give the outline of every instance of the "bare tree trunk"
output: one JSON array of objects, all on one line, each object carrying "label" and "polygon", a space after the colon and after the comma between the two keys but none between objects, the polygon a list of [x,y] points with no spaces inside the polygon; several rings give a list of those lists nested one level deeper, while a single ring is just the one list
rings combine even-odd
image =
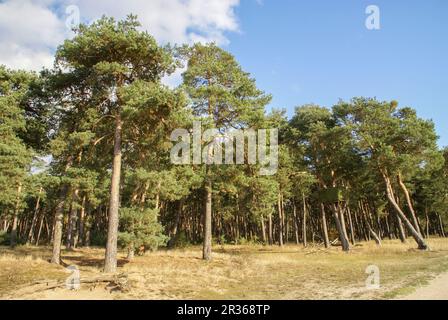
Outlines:
[{"label": "bare tree trunk", "polygon": [[[60,193],[58,196],[59,200],[56,206],[54,215],[53,228],[52,232],[50,232],[48,224],[48,219],[46,219],[46,226],[48,237],[53,244],[52,256],[51,263],[60,264],[60,257],[63,227],[63,218],[65,202],[67,196],[68,196],[70,188],[68,185],[64,184],[61,187]],[[64,174],[71,167],[73,159],[71,155],[67,159],[67,163],[64,170]]]},{"label": "bare tree trunk", "polygon": [[330,246],[330,240],[329,240],[327,224],[326,217],[325,207],[323,203],[321,203],[321,215],[322,223],[323,237],[325,248],[329,248]]},{"label": "bare tree trunk", "polygon": [[438,213],[437,213],[439,224],[440,231],[440,235],[443,237],[445,237],[445,235],[443,221],[440,214]]},{"label": "bare tree trunk", "polygon": [[161,181],[158,181],[157,188],[156,196],[155,201],[155,208],[158,210],[160,207],[160,193]]},{"label": "bare tree trunk", "polygon": [[270,213],[268,219],[268,231],[269,245],[273,245],[273,228],[272,217],[272,213]]},{"label": "bare tree trunk", "polygon": [[[45,218],[45,227],[47,234],[48,244],[53,243],[54,239],[54,228],[55,230],[54,224],[54,220],[52,225],[51,230],[49,224],[48,219]],[[62,235],[62,230],[61,233]]]},{"label": "bare tree trunk", "polygon": [[297,218],[297,210],[295,202],[293,200],[293,213],[294,225],[295,239],[297,246],[300,242],[299,235],[299,228]]},{"label": "bare tree trunk", "polygon": [[341,207],[341,203],[338,203],[338,207],[337,205],[339,216],[340,222],[343,234],[344,234],[344,238],[348,241],[349,237],[348,236],[347,227],[346,229],[345,214],[345,207]]},{"label": "bare tree trunk", "polygon": [[389,214],[387,214],[385,218],[386,228],[387,233],[390,240],[392,240],[392,234],[389,222]]},{"label": "bare tree trunk", "polygon": [[383,173],[383,177],[385,181],[386,185],[386,191],[388,199],[394,207],[401,220],[403,221],[407,228],[418,245],[418,249],[423,250],[429,250],[428,246],[421,235],[414,227],[410,221],[408,219],[395,200],[395,198],[390,180],[385,173]]},{"label": "bare tree trunk", "polygon": [[284,203],[284,198],[282,194],[281,201],[281,205],[283,222],[284,230],[284,242],[286,245],[289,241],[289,230],[290,225],[289,224],[289,220],[286,213]]},{"label": "bare tree trunk", "polygon": [[85,244],[85,238],[84,233],[85,233],[84,229],[85,223],[85,211],[86,201],[86,197],[84,194],[82,201],[79,215],[78,224],[78,228],[79,242],[83,247]]},{"label": "bare tree trunk", "polygon": [[306,231],[307,223],[307,214],[306,201],[304,193],[302,193],[303,210],[302,227],[302,236],[303,246],[306,247],[307,247],[307,229]]},{"label": "bare tree trunk", "polygon": [[350,250],[350,246],[349,241],[346,234],[343,229],[342,224],[341,226],[342,222],[340,219],[339,213],[340,209],[338,205],[333,204],[333,213],[337,230],[338,230],[339,238],[340,239],[343,251],[348,251]]},{"label": "bare tree trunk", "polygon": [[212,216],[212,183],[209,176],[208,179],[205,190],[205,207],[204,222],[203,239],[203,260],[211,260],[212,246]]},{"label": "bare tree trunk", "polygon": [[395,217],[396,215],[396,220],[398,229],[398,233],[400,240],[402,243],[406,243],[407,242],[404,227],[399,215],[396,212]]},{"label": "bare tree trunk", "polygon": [[372,236],[374,239],[377,245],[379,246],[383,245],[381,244],[381,240],[380,238],[374,231],[369,222],[368,227],[369,231]]},{"label": "bare tree trunk", "polygon": [[262,235],[262,239],[264,246],[267,242],[266,228],[265,224],[264,217],[262,214],[261,219],[261,227]]},{"label": "bare tree trunk", "polygon": [[38,247],[39,243],[40,238],[43,225],[45,215],[43,211],[41,214],[40,224],[39,225],[37,236],[35,243],[36,247],[37,245]]},{"label": "bare tree trunk", "polygon": [[278,206],[279,224],[279,245],[282,246],[283,246],[283,221],[281,203],[281,195],[279,192],[278,199]]},{"label": "bare tree trunk", "polygon": [[91,229],[91,225],[89,228],[85,229],[84,243],[83,245],[87,247],[91,246],[90,245],[90,241]]},{"label": "bare tree trunk", "polygon": [[117,264],[117,240],[118,236],[119,214],[120,179],[121,175],[121,163],[122,153],[121,149],[122,129],[122,122],[120,113],[118,111],[115,117],[116,122],[114,140],[114,152],[112,173],[111,182],[108,222],[108,232],[105,259],[104,272],[108,273],[112,273],[116,272]]},{"label": "bare tree trunk", "polygon": [[361,201],[358,201],[358,209],[357,213],[359,213],[355,215],[355,223],[357,224],[359,232],[360,232],[360,236],[362,236],[365,241],[368,241],[369,240],[364,221],[364,212],[362,206]]},{"label": "bare tree trunk", "polygon": [[422,232],[412,203],[409,192],[407,188],[402,179],[401,173],[399,173],[397,177],[398,183],[400,187],[405,195],[405,198],[412,218],[412,222],[415,229],[422,236]]},{"label": "bare tree trunk", "polygon": [[72,200],[69,217],[67,228],[66,245],[66,249],[70,250],[75,247],[74,246],[74,231],[75,233],[78,220],[77,222],[77,212],[78,214],[76,203],[78,198],[79,190],[80,189],[75,189],[72,194]]},{"label": "bare tree trunk", "polygon": [[62,238],[63,216],[65,201],[65,196],[68,193],[68,186],[63,186],[60,194],[64,196],[60,196],[59,201],[56,207],[55,212],[54,220],[53,243],[53,250],[51,262],[55,264],[60,264],[60,258],[61,246]]},{"label": "bare tree trunk", "polygon": [[179,199],[178,205],[175,222],[171,231],[171,236],[172,238],[176,237],[178,230],[182,213],[184,202],[184,201],[182,198],[180,201]]},{"label": "bare tree trunk", "polygon": [[15,204],[13,221],[11,234],[10,243],[11,248],[15,247],[17,243],[17,231],[18,219],[20,204],[20,200],[22,188],[22,183],[19,183],[17,190],[16,204]]},{"label": "bare tree trunk", "polygon": [[38,218],[38,213],[40,206],[41,194],[44,188],[40,187],[36,203],[34,210],[33,215],[31,226],[29,231],[27,239],[27,243],[33,243],[34,241],[34,231]]},{"label": "bare tree trunk", "polygon": [[348,217],[349,219],[350,232],[350,236],[352,244],[353,245],[355,245],[355,232],[350,208],[347,206]]}]

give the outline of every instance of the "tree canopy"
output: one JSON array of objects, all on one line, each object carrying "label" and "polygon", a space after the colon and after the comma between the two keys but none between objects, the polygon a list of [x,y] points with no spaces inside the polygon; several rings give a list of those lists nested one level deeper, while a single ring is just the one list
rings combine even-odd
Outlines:
[{"label": "tree canopy", "polygon": [[[419,249],[428,249],[427,238],[431,236],[445,236],[448,217],[448,150],[439,148],[433,122],[419,117],[415,109],[399,106],[398,101],[380,101],[374,98],[356,97],[349,101],[338,101],[332,108],[311,104],[296,107],[293,117],[288,118],[282,109],[265,110],[271,99],[230,53],[212,43],[178,47],[162,46],[147,32],[142,31],[136,17],[131,16],[121,21],[106,17],[75,29],[75,36],[62,43],[55,54],[55,66],[38,74],[0,67],[0,225],[12,247],[18,243],[49,244],[53,246],[52,262],[59,264],[62,245],[68,249],[92,245],[106,247],[104,271],[116,272],[118,248],[127,249],[128,258],[162,246],[172,247],[203,243],[203,259],[212,259],[212,244],[255,242],[268,245],[294,243],[306,246],[311,242],[325,246],[338,245],[346,252],[358,241],[374,240],[379,246],[384,238],[407,240],[412,236]],[[223,137],[239,130],[257,130],[278,129],[278,167],[273,175],[260,174],[260,164],[247,161],[252,156],[248,148],[243,149],[243,162],[223,165],[202,160],[217,156],[211,145],[222,145],[224,153],[230,149]],[[177,142],[169,139],[174,129],[183,128],[188,142],[197,139],[190,136],[197,122],[203,130],[212,129],[220,136],[200,136],[201,156],[198,162],[173,164],[169,153]],[[164,85],[162,79],[183,67],[182,83],[174,89]],[[245,136],[242,141],[248,144],[250,137]]]}]

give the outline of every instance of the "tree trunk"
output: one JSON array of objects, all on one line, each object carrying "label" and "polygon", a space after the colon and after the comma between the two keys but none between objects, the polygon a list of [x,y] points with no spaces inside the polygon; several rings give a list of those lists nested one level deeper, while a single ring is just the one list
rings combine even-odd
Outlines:
[{"label": "tree trunk", "polygon": [[211,260],[212,246],[212,188],[212,184],[211,179],[209,176],[206,184],[205,193],[205,209],[204,218],[203,241],[203,260]]},{"label": "tree trunk", "polygon": [[44,216],[44,212],[42,212],[41,215],[40,223],[39,226],[37,236],[35,243],[36,247],[37,245],[38,247],[39,243],[40,238],[43,225],[45,214]]},{"label": "tree trunk", "polygon": [[293,200],[293,213],[294,225],[295,239],[297,246],[300,242],[299,235],[299,228],[297,218],[297,210],[295,202]]},{"label": "tree trunk", "polygon": [[266,229],[264,218],[263,214],[261,217],[261,223],[262,239],[263,243],[265,246],[267,242]]},{"label": "tree trunk", "polygon": [[184,201],[182,198],[180,201],[179,199],[178,205],[175,222],[171,231],[171,236],[172,238],[176,237],[178,230],[182,213],[184,202]]},{"label": "tree trunk", "polygon": [[330,242],[328,234],[328,229],[327,225],[326,216],[325,207],[323,203],[321,203],[321,211],[322,227],[323,237],[325,248],[329,248],[330,246]]},{"label": "tree trunk", "polygon": [[[45,227],[47,234],[48,244],[53,243],[54,237],[54,220],[53,222],[52,220],[53,224],[50,230],[50,228],[49,224],[48,219],[45,218]],[[62,235],[62,230],[61,233]]]},{"label": "tree trunk", "polygon": [[85,233],[84,229],[85,225],[85,211],[86,201],[86,197],[84,194],[82,201],[79,215],[78,226],[79,243],[83,246],[85,245],[85,238],[84,233]]},{"label": "tree trunk", "polygon": [[415,229],[422,236],[422,232],[412,203],[409,192],[401,177],[401,173],[399,173],[397,177],[398,183],[400,187],[405,195],[405,198],[412,218],[412,222]]},{"label": "tree trunk", "polygon": [[340,220],[340,216],[339,214],[340,208],[339,204],[337,205],[333,204],[333,212],[336,226],[339,236],[340,242],[341,240],[342,250],[344,251],[348,251],[350,250],[350,246],[349,241],[346,234],[343,229],[342,225],[343,221]]},{"label": "tree trunk", "polygon": [[[68,196],[70,188],[67,184],[63,184],[60,189],[60,193],[58,196],[59,201],[56,206],[54,215],[53,228],[51,234],[48,225],[48,219],[46,219],[46,226],[48,237],[53,244],[52,256],[51,263],[60,264],[60,257],[62,238],[63,218],[65,202],[67,196]],[[64,170],[64,174],[71,167],[73,159],[71,155],[67,159],[67,163]]]},{"label": "tree trunk", "polygon": [[286,214],[283,201],[283,196],[282,199],[282,215],[284,219],[284,226],[285,231],[284,236],[284,240],[286,244],[289,242],[290,224],[289,224],[290,222]]},{"label": "tree trunk", "polygon": [[17,243],[17,231],[18,219],[20,204],[20,199],[22,188],[22,183],[19,183],[17,190],[16,204],[15,204],[13,221],[11,234],[10,243],[11,248],[15,247]]},{"label": "tree trunk", "polygon": [[74,246],[74,235],[78,221],[77,220],[77,215],[78,213],[76,203],[78,198],[79,190],[80,189],[75,189],[73,193],[72,194],[72,200],[69,217],[67,228],[66,245],[66,249],[70,250],[75,247]]},{"label": "tree trunk", "polygon": [[345,206],[343,207],[342,208],[340,202],[337,207],[338,207],[338,210],[340,222],[343,234],[344,234],[344,238],[348,240],[346,241],[350,241],[347,239],[349,239],[346,225],[345,218]]},{"label": "tree trunk", "polygon": [[270,213],[268,219],[268,231],[269,245],[273,245],[273,226],[272,217],[272,213]]},{"label": "tree trunk", "polygon": [[307,229],[306,231],[307,223],[307,212],[305,195],[302,193],[303,210],[302,227],[302,236],[303,246],[306,247],[307,247]]},{"label": "tree trunk", "polygon": [[381,240],[379,236],[375,233],[370,224],[368,224],[368,228],[370,233],[374,239],[377,245],[379,246],[383,245],[381,243]]},{"label": "tree trunk", "polygon": [[278,207],[279,225],[279,245],[282,246],[283,246],[283,221],[281,203],[281,195],[279,192],[278,197]]},{"label": "tree trunk", "polygon": [[389,240],[392,240],[392,234],[389,222],[389,213],[388,213],[385,218],[386,228],[388,234]]},{"label": "tree trunk", "polygon": [[156,191],[157,189],[155,200],[155,208],[158,210],[160,207],[160,195],[161,181],[159,181],[157,185]]},{"label": "tree trunk", "polygon": [[121,150],[122,122],[120,113],[118,112],[115,118],[116,122],[115,126],[114,145],[114,152],[112,173],[111,182],[110,196],[108,220],[108,231],[105,258],[104,272],[108,273],[112,273],[116,272],[117,264],[117,240],[118,236],[119,214],[120,181],[121,173],[121,164],[122,152]]},{"label": "tree trunk", "polygon": [[90,241],[91,229],[92,227],[91,226],[85,230],[84,243],[83,245],[87,247],[91,246],[90,245]]},{"label": "tree trunk", "polygon": [[396,212],[395,216],[396,216],[397,227],[398,229],[398,233],[400,240],[403,243],[407,243],[406,236],[402,221],[401,221],[400,217]]},{"label": "tree trunk", "polygon": [[363,207],[362,206],[361,201],[358,201],[358,214],[355,215],[355,221],[358,227],[359,233],[360,231],[360,236],[362,236],[365,241],[368,241],[369,240],[368,235],[368,231],[366,231],[364,215]]},{"label": "tree trunk", "polygon": [[60,257],[62,238],[63,217],[65,201],[65,197],[68,192],[68,186],[63,186],[61,192],[61,196],[58,198],[60,199],[56,207],[55,212],[54,221],[53,242],[53,250],[51,262],[55,264],[60,264]]},{"label": "tree trunk", "polygon": [[355,245],[355,232],[353,223],[352,218],[351,211],[349,207],[347,207],[348,216],[349,220],[350,232],[350,236],[352,244],[353,245]]},{"label": "tree trunk", "polygon": [[27,243],[33,243],[34,241],[34,231],[38,218],[38,213],[40,206],[41,194],[44,188],[40,187],[36,203],[34,210],[33,215],[31,226],[29,231],[27,239]]},{"label": "tree trunk", "polygon": [[428,246],[421,235],[414,227],[408,219],[395,200],[395,197],[390,180],[384,172],[383,177],[386,184],[386,191],[388,199],[395,209],[397,213],[418,245],[418,249],[423,250],[429,250]]},{"label": "tree trunk", "polygon": [[445,237],[445,235],[443,221],[440,214],[438,212],[437,214],[439,222],[440,234],[443,237]]}]

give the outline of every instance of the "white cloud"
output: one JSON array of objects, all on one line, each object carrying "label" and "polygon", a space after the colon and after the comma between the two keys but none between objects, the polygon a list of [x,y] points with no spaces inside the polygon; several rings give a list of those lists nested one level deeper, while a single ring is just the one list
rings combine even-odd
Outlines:
[{"label": "white cloud", "polygon": [[237,18],[235,14],[235,7],[239,5],[239,0],[131,0],[123,1],[101,0],[6,0],[0,3],[0,58],[0,64],[5,64],[9,67],[39,70],[44,66],[51,67],[54,51],[58,44],[62,43],[63,39],[69,37],[70,33],[65,24],[67,17],[65,10],[70,5],[79,6],[81,21],[90,22],[104,15],[112,16],[120,19],[131,13],[138,15],[143,28],[151,33],[159,41],[163,43],[185,43],[214,41],[220,44],[227,44],[226,32],[238,32],[239,28]]},{"label": "white cloud", "polygon": [[52,50],[64,39],[64,25],[56,15],[46,7],[42,5],[45,1],[41,3],[36,1],[20,0],[0,2],[0,63],[5,64],[10,67],[36,70],[42,67],[51,65],[52,61]]}]

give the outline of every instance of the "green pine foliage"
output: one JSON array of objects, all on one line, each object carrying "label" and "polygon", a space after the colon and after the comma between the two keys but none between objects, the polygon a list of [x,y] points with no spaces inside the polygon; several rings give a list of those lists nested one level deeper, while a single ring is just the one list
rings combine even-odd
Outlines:
[{"label": "green pine foliage", "polygon": [[[107,246],[113,257],[114,241],[131,254],[155,250],[159,247],[183,247],[192,244],[204,244],[204,258],[211,259],[211,244],[263,243],[268,244],[303,243],[314,241],[316,245],[340,245],[347,250],[358,241],[376,240],[413,236],[421,249],[427,248],[426,237],[446,236],[448,220],[448,150],[439,148],[433,122],[419,117],[413,108],[400,106],[398,102],[359,97],[336,103],[332,108],[311,104],[298,106],[291,118],[281,109],[265,110],[271,99],[230,53],[215,44],[196,44],[175,48],[159,45],[148,32],[142,32],[135,15],[119,21],[104,16],[90,25],[80,25],[74,37],[65,41],[57,50],[55,67],[37,74],[0,67],[0,245],[22,243],[54,246],[53,256],[58,256],[61,244],[69,249],[78,246]],[[273,176],[260,175],[260,164],[216,165],[193,164],[173,165],[170,160],[171,133],[176,128],[192,129],[194,121],[201,121],[203,130],[213,128],[226,135],[237,129],[279,129],[279,168]],[[183,67],[182,84],[175,88],[164,86],[162,79]],[[118,215],[118,225],[108,225]]]},{"label": "green pine foliage", "polygon": [[130,207],[120,208],[120,220],[121,230],[119,233],[119,242],[122,247],[131,250],[135,250],[139,252],[143,248],[147,250],[154,251],[159,247],[167,245],[168,237],[163,234],[163,226],[158,221],[158,210],[154,209],[147,209],[141,210],[140,208]]}]

